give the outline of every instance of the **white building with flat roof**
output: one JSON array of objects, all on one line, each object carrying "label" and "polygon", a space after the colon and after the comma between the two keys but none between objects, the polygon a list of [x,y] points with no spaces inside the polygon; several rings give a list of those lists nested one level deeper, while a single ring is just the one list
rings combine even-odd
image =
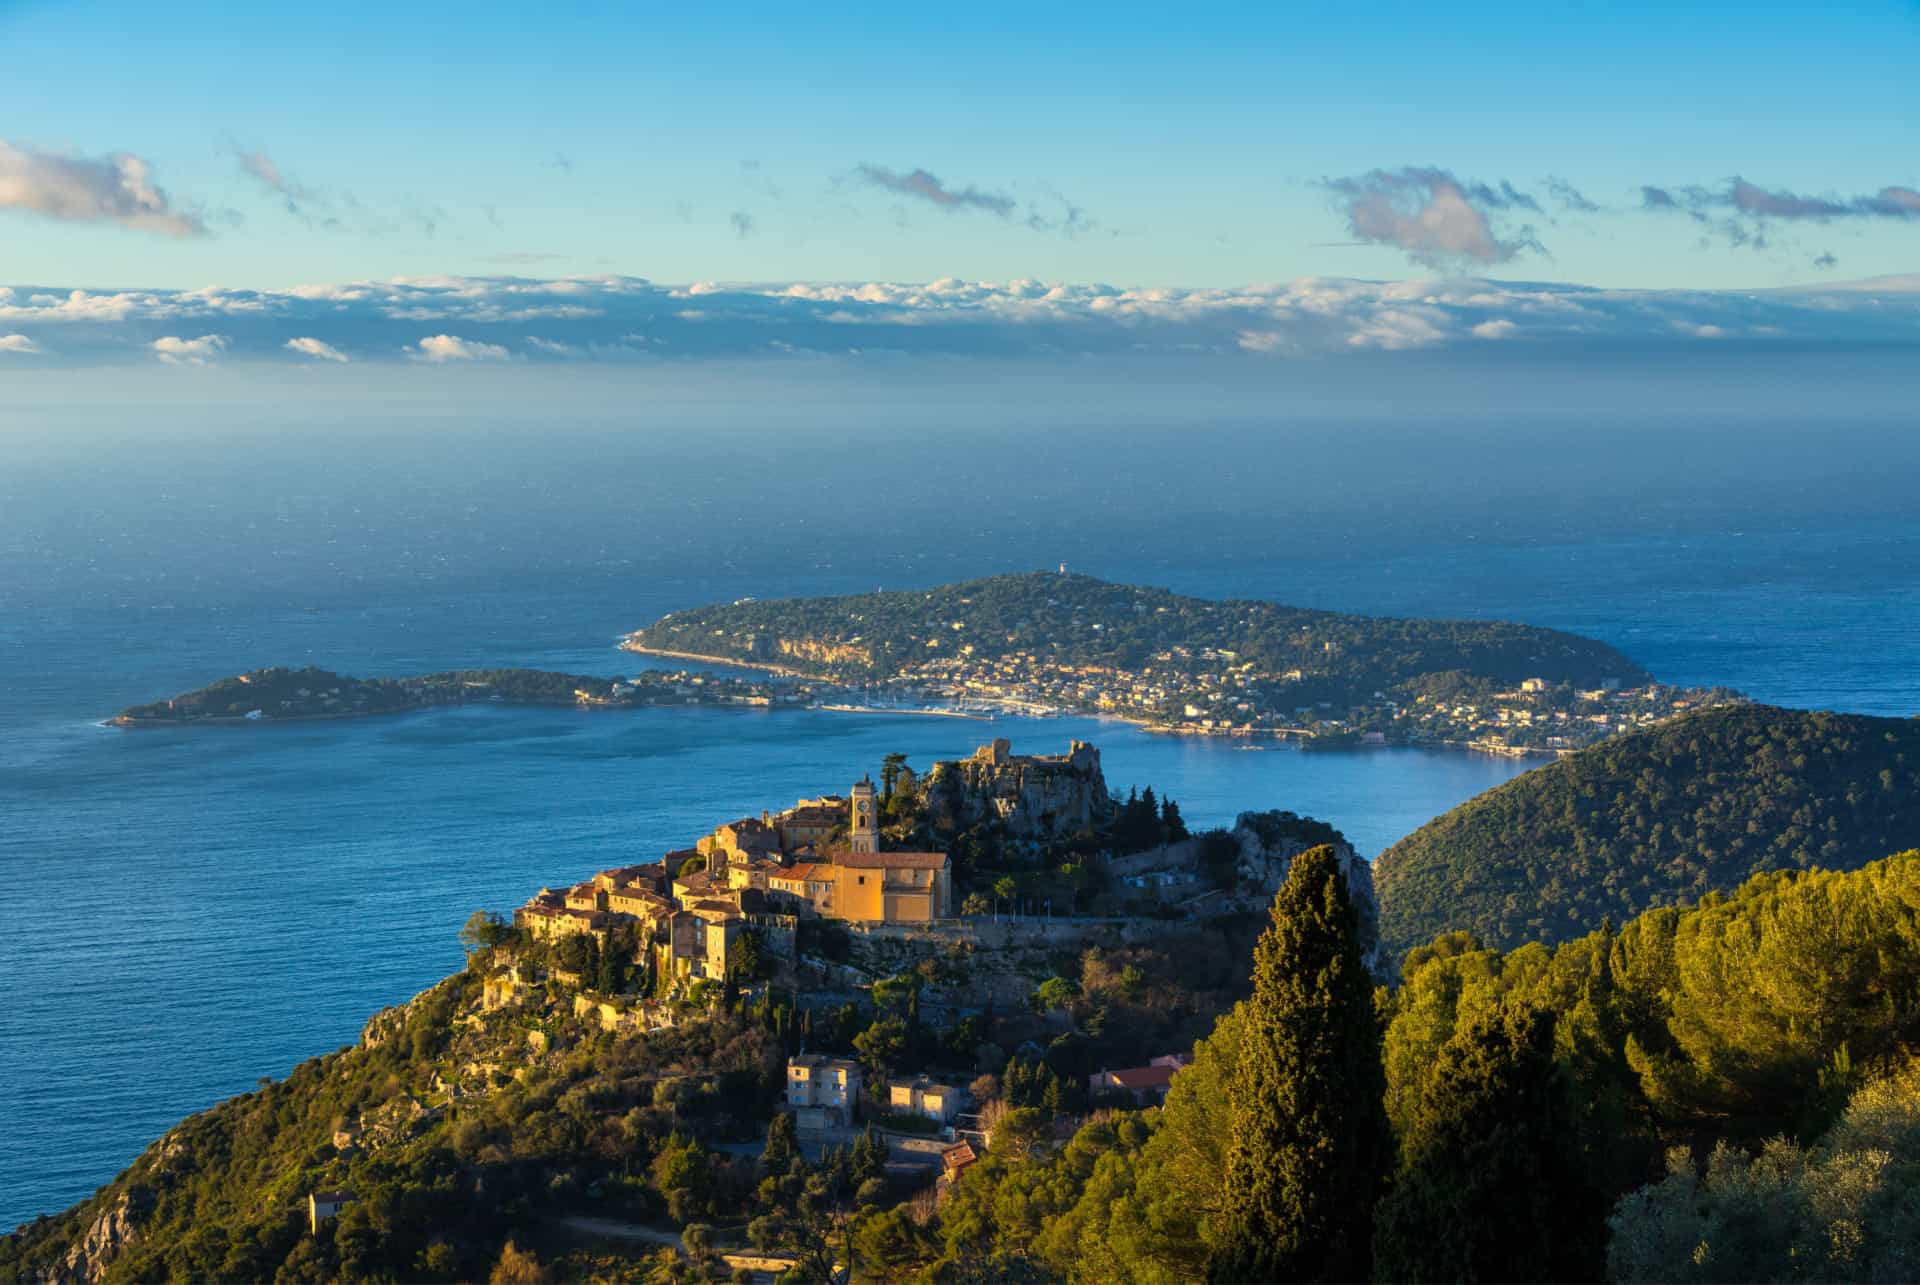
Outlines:
[{"label": "white building with flat roof", "polygon": [[788,1059],[786,1094],[787,1105],[794,1113],[797,1126],[803,1129],[843,1127],[853,1123],[862,1088],[862,1070],[855,1061],[814,1054],[800,1054]]}]

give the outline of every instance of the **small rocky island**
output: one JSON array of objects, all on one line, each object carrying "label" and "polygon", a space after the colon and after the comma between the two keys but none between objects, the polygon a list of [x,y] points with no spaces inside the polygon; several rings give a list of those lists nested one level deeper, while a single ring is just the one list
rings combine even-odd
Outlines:
[{"label": "small rocky island", "polygon": [[[628,678],[597,677],[521,668],[445,671],[414,677],[361,679],[310,666],[302,668],[269,667],[222,679],[197,690],[164,700],[128,707],[107,723],[124,728],[366,717],[471,703],[632,708],[650,706],[700,704],[769,706],[777,696],[770,684],[743,677],[720,677],[688,671],[650,671]],[[781,698],[797,698],[797,693],[783,689]]]}]

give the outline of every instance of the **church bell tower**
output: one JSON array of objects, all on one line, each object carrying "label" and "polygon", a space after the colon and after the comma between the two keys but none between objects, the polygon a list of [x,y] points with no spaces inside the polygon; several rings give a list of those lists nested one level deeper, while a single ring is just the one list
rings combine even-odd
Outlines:
[{"label": "church bell tower", "polygon": [[873,854],[879,851],[875,786],[869,777],[851,786],[851,804],[849,848],[853,854]]}]

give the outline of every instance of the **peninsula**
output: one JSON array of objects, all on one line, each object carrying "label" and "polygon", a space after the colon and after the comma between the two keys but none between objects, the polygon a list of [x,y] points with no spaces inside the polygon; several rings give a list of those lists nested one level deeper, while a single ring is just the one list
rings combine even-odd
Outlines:
[{"label": "peninsula", "polygon": [[1565,753],[1694,708],[1738,701],[1737,692],[1669,688],[1613,647],[1578,635],[1510,622],[1380,618],[1305,609],[1252,600],[1209,600],[1062,572],[999,576],[925,590],[729,603],[670,614],[624,639],[627,651],[781,670],[788,675],[872,686],[909,703],[946,702],[1033,714],[1068,712],[1110,715],[1176,734],[1295,739],[1317,749],[1389,744],[1454,745],[1505,754]]}]

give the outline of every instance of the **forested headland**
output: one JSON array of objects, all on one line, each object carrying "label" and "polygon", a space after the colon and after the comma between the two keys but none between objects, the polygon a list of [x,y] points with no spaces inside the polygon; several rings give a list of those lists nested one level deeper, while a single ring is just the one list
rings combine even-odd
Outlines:
[{"label": "forested headland", "polygon": [[1075,574],[1042,572],[999,576],[937,587],[836,597],[746,600],[676,612],[630,635],[624,645],[636,650],[780,667],[792,673],[836,681],[891,684],[960,699],[1108,713],[1191,734],[1291,735],[1334,746],[1372,730],[1394,742],[1457,743],[1480,741],[1501,749],[1546,751],[1586,744],[1618,728],[1668,716],[1676,706],[1737,698],[1730,692],[1682,693],[1660,688],[1643,668],[1605,643],[1564,632],[1506,621],[1399,619],[1312,610],[1247,599],[1211,600]]}]

